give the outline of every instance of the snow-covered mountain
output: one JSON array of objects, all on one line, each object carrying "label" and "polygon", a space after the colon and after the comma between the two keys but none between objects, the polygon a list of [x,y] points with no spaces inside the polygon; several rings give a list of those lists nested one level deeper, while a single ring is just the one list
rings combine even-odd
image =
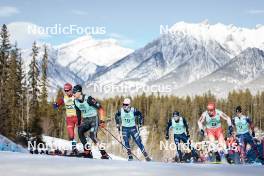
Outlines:
[{"label": "snow-covered mountain", "polygon": [[57,61],[63,66],[67,67],[76,74],[80,76],[84,81],[88,80],[92,75],[110,65],[129,54],[134,51],[133,50],[119,46],[116,40],[112,39],[95,40],[90,36],[86,35],[70,42],[65,44],[60,45],[56,47],[58,52]]},{"label": "snow-covered mountain", "polygon": [[226,96],[230,90],[237,89],[243,89],[248,88],[252,90],[252,92],[256,92],[258,90],[264,90],[263,78],[264,76],[264,51],[256,48],[248,48],[235,57],[229,62],[222,67],[211,74],[182,88],[174,90],[173,92],[178,95],[183,95],[187,94],[191,95],[200,94],[204,93],[210,90],[213,93],[219,96]]},{"label": "snow-covered mountain", "polygon": [[[82,84],[84,81],[77,75],[66,67],[65,67],[61,65],[57,62],[57,50],[56,50],[50,45],[48,45],[48,72],[48,76],[49,96],[52,97],[56,95],[56,92],[58,87],[62,87],[65,83],[66,82],[70,82],[73,84],[78,84],[76,83]],[[32,49],[27,49],[22,51],[22,56],[24,68],[25,72],[28,73],[29,69],[29,65],[32,59],[31,52],[32,54]],[[44,49],[42,45],[38,44],[39,50],[38,56],[37,58],[38,64],[40,69],[41,67],[41,61],[43,57],[44,51]]]},{"label": "snow-covered mountain", "polygon": [[208,22],[204,22],[197,24],[191,24],[183,22],[179,22],[171,27],[168,31],[155,40],[151,42],[144,47],[139,49],[108,67],[97,73],[86,84],[87,89],[91,90],[91,86],[96,85],[110,85],[141,85],[145,86],[156,85],[169,85],[174,90],[185,86],[193,82],[198,81],[224,66],[232,60],[232,58],[236,56],[248,48],[255,48],[264,49],[264,26],[258,25],[255,29],[240,28],[233,25],[227,25],[221,24],[209,25]]},{"label": "snow-covered mountain", "polygon": [[[132,52],[133,50],[119,46],[117,42],[113,39],[96,40],[89,36],[83,36],[72,41],[68,43],[63,44],[59,46],[48,45],[48,53],[49,57],[48,70],[48,75],[50,91],[50,95],[53,96],[57,88],[58,87],[62,87],[65,82],[70,82],[73,84],[83,84],[87,80],[94,74],[100,71],[105,68],[109,65],[121,58]],[[28,72],[29,67],[28,67],[31,61],[31,57],[32,49],[27,49],[22,51],[22,56],[26,72]],[[43,55],[43,47],[41,43],[37,43],[40,49],[37,60],[40,66]]]},{"label": "snow-covered mountain", "polygon": [[170,32],[175,33],[182,33],[185,35],[189,35],[195,38],[200,41],[214,40],[220,44],[230,55],[231,58],[239,54],[244,50],[249,47],[253,48],[254,47],[264,49],[264,39],[263,35],[264,31],[264,25],[256,25],[256,27],[251,29],[247,28],[237,27],[233,25],[226,25],[219,23],[214,25],[210,25],[206,19],[203,23],[194,24],[182,22],[177,23],[170,28]]}]

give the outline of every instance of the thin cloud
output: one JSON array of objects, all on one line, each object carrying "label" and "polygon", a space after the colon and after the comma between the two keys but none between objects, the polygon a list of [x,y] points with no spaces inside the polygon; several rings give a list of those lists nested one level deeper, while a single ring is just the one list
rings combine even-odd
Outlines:
[{"label": "thin cloud", "polygon": [[16,7],[12,6],[0,6],[0,17],[7,17],[20,13],[20,12]]},{"label": "thin cloud", "polygon": [[33,42],[36,41],[40,41],[45,38],[50,37],[50,36],[46,34],[36,33],[35,34],[30,32],[29,33],[29,28],[32,27],[39,27],[39,26],[30,22],[18,21],[16,22],[14,22],[7,24],[7,27],[10,34],[10,39],[12,43],[18,42],[17,43],[19,48],[26,49],[24,48],[29,48],[31,47]]},{"label": "thin cloud", "polygon": [[255,14],[253,15],[258,14],[264,14],[264,10],[250,10],[248,11],[247,12],[247,13],[251,14]]},{"label": "thin cloud", "polygon": [[71,12],[76,15],[85,16],[83,15],[88,15],[88,12],[87,11],[79,10],[75,10],[77,9],[71,11]]}]

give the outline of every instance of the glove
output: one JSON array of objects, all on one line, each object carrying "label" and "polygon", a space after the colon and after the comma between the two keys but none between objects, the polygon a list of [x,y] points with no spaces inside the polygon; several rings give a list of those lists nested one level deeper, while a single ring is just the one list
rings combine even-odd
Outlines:
[{"label": "glove", "polygon": [[106,126],[105,125],[105,121],[101,120],[100,121],[100,125],[99,123],[100,128],[105,128]]},{"label": "glove", "polygon": [[252,137],[255,137],[255,131],[252,131]]},{"label": "glove", "polygon": [[233,127],[231,126],[229,126],[228,129],[228,135],[231,136],[233,131]]},{"label": "glove", "polygon": [[205,133],[203,129],[201,129],[199,133],[201,137],[204,137],[205,135]]},{"label": "glove", "polygon": [[56,110],[57,110],[59,106],[58,105],[57,103],[53,103],[53,109]]},{"label": "glove", "polygon": [[168,140],[169,138],[168,134],[167,136],[166,134],[165,139]]},{"label": "glove", "polygon": [[121,128],[120,129],[120,125],[117,125],[118,132],[120,132]]},{"label": "glove", "polygon": [[138,128],[141,128],[143,126],[140,122],[140,124],[138,124]]}]

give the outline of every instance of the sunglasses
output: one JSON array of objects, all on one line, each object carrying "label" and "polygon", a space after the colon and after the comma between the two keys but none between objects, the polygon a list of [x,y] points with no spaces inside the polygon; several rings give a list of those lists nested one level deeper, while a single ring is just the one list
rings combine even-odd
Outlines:
[{"label": "sunglasses", "polygon": [[66,92],[70,92],[72,90],[63,90]]},{"label": "sunglasses", "polygon": [[123,106],[129,106],[129,104],[123,104]]}]

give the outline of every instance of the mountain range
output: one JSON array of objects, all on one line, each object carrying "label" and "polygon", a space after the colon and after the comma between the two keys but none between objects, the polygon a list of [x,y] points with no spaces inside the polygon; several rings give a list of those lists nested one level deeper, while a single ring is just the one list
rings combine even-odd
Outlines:
[{"label": "mountain range", "polygon": [[[105,97],[120,94],[136,94],[142,92],[138,87],[169,87],[167,91],[157,90],[161,93],[178,95],[181,96],[201,94],[210,90],[213,93],[220,97],[225,96],[233,89],[244,89],[248,88],[255,93],[260,90],[264,90],[264,61],[263,57],[264,43],[264,26],[258,25],[252,29],[237,27],[233,25],[226,25],[219,23],[211,25],[206,21],[195,24],[180,22],[175,24],[159,37],[150,42],[143,47],[134,51],[130,49],[119,46],[117,42],[112,39],[96,40],[89,36],[85,36],[65,44],[54,47],[50,47],[52,62],[53,62],[50,77],[54,84],[60,84],[67,80],[85,85],[85,89],[91,94]],[[101,92],[94,89],[95,85],[100,87],[109,86],[117,87],[121,86],[130,87],[125,92],[119,89],[113,89]],[[60,72],[61,76],[55,73]]]}]

